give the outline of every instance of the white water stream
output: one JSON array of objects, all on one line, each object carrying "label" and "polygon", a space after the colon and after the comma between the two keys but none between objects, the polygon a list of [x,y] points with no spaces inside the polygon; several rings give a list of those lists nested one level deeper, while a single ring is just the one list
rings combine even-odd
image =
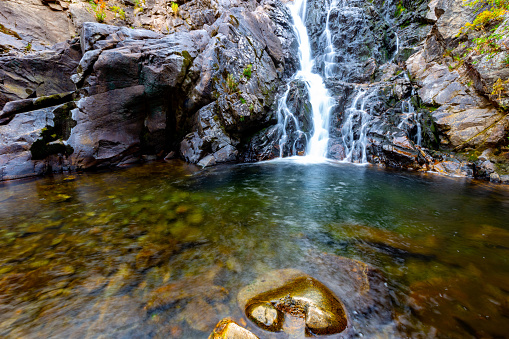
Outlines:
[{"label": "white water stream", "polygon": [[[326,160],[328,142],[329,140],[329,126],[330,112],[333,105],[333,101],[326,87],[322,78],[319,74],[313,72],[314,62],[311,53],[311,47],[307,30],[305,25],[306,5],[306,0],[296,0],[288,5],[294,22],[294,30],[298,40],[299,48],[299,52],[300,70],[295,74],[294,79],[305,81],[309,94],[309,98],[312,109],[313,130],[311,136],[308,140],[304,159],[301,161],[310,162],[320,162]],[[290,86],[279,101],[279,123],[283,129],[283,135],[280,142],[281,157],[283,154],[283,148],[288,141],[288,137],[286,128],[290,122],[295,125],[300,132],[298,121],[288,108],[286,102],[290,88]],[[333,49],[330,38],[328,40],[327,53],[333,53]],[[293,150],[296,145],[292,145]],[[332,6],[336,3],[333,1]]]},{"label": "white water stream", "polygon": [[[290,82],[285,93],[280,98],[278,104],[278,124],[281,128],[282,134],[279,142],[280,158],[291,155],[305,155],[298,158],[299,162],[313,163],[326,161],[326,157],[328,152],[330,115],[334,102],[320,74],[313,72],[315,61],[312,57],[311,45],[307,29],[305,25],[307,0],[295,0],[287,5],[290,10],[293,21],[293,28],[298,40],[300,69],[294,76],[292,80],[301,80],[306,84],[312,111],[312,131],[303,131],[299,122],[299,112],[293,112],[288,108],[287,103],[291,89]],[[366,109],[366,104],[376,95],[375,91],[370,91],[366,86],[358,85],[355,90],[355,96],[351,105],[346,109],[341,129],[341,139],[344,149],[344,162],[367,164],[368,133],[372,119],[371,109]],[[337,76],[336,56],[342,51],[335,51],[330,26],[331,12],[339,6],[347,8],[348,4],[343,0],[331,0],[328,6],[325,27],[322,37],[325,36],[326,43],[323,56],[324,65],[323,70],[325,78]],[[417,121],[419,117],[415,112],[410,100],[410,98],[402,103],[403,116],[398,128],[403,129],[412,122],[418,126],[417,144],[421,145],[421,126]],[[392,63],[399,53],[399,37],[396,33],[396,51],[388,63]],[[306,144],[305,153],[301,154],[304,144]]]},{"label": "white water stream", "polygon": [[[367,101],[371,98],[374,92],[369,93],[362,87],[357,93],[350,107],[345,112],[346,118],[341,129],[342,139],[345,150],[345,161],[359,163],[367,164],[367,146],[368,140],[367,135],[371,114],[366,110],[365,105]],[[360,130],[356,131],[357,127],[356,126],[355,121],[360,121]]]}]

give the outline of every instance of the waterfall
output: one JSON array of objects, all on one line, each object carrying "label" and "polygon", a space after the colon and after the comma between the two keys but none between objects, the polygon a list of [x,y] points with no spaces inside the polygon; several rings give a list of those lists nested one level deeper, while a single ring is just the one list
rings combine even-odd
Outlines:
[{"label": "waterfall", "polygon": [[[294,79],[305,81],[312,110],[313,131],[308,141],[305,154],[307,159],[312,162],[321,161],[326,159],[329,136],[329,117],[333,102],[321,76],[313,71],[314,61],[311,55],[311,47],[308,34],[307,29],[304,23],[306,14],[306,0],[296,0],[288,5],[294,24],[294,31],[297,37],[299,48],[299,54],[300,70],[294,75]],[[289,141],[287,129],[290,119],[298,127],[298,122],[290,111],[286,106],[286,102],[290,88],[289,86],[279,101],[278,116],[278,122],[282,130],[282,137],[279,144],[281,156],[285,147],[285,143]],[[327,48],[329,53],[333,53],[333,48],[331,44]],[[298,132],[302,133],[299,129]]]},{"label": "waterfall", "polygon": [[[287,104],[288,97],[291,88],[289,83],[285,92],[278,100],[278,110],[277,114],[278,118],[278,124],[281,129],[281,136],[279,140],[279,144],[280,158],[283,158],[286,154],[285,150],[288,150],[290,155],[294,155],[299,154],[296,145],[303,138],[307,140],[307,135],[302,130],[300,126],[299,121],[297,118],[288,107]],[[296,138],[290,138],[290,131],[296,135]]]},{"label": "waterfall", "polygon": [[411,101],[412,98],[402,101],[402,117],[401,121],[397,127],[402,130],[406,131],[409,137],[411,138],[410,131],[413,126],[417,127],[416,135],[413,139],[416,145],[421,146],[422,142],[422,128],[420,122],[419,123],[420,113],[415,113],[415,109]]},{"label": "waterfall", "polygon": [[[366,102],[373,96],[373,92],[369,94],[366,89],[361,88],[357,93],[350,107],[345,112],[345,120],[342,126],[341,131],[343,145],[345,149],[345,161],[350,162],[367,163],[367,148],[368,140],[367,135],[371,114],[365,109]],[[355,122],[360,121],[360,126]]]},{"label": "waterfall", "polygon": [[[382,53],[376,50],[367,52],[366,47],[369,43],[376,45],[366,34],[357,36],[358,28],[350,29],[350,25],[357,27],[366,27],[367,20],[363,9],[355,5],[356,1],[340,0],[325,0],[325,8],[319,10],[325,17],[323,31],[317,31],[315,27],[310,27],[310,33],[306,26],[307,0],[294,0],[287,4],[293,21],[293,30],[297,39],[300,68],[288,84],[285,92],[278,101],[278,125],[280,133],[279,148],[280,158],[295,155],[305,155],[300,161],[307,162],[324,161],[329,154],[329,143],[335,149],[331,152],[333,159],[353,163],[367,164],[375,137],[380,146],[380,138],[386,138],[385,142],[391,142],[391,136],[379,130],[402,130],[417,146],[422,144],[420,117],[415,111],[410,99],[403,99],[400,95],[401,105],[401,115],[398,120],[387,116],[391,114],[399,114],[399,108],[386,108],[383,112],[379,105],[384,105],[382,86],[384,82],[375,83],[372,77],[374,73],[362,73],[372,65],[390,71],[401,50],[399,35],[395,29],[395,52],[382,58]],[[332,86],[342,83],[346,86],[353,86],[353,93],[344,99],[352,101],[340,117],[341,127],[333,131],[329,138],[329,125],[335,102],[325,84],[325,80]],[[290,94],[295,83],[300,83],[301,88],[305,87],[308,91],[297,92],[301,97],[308,94],[310,107],[303,108],[301,103],[292,106],[287,103],[295,102],[295,94]],[[319,50],[315,51],[316,58],[312,57],[310,34],[317,40]],[[396,27],[394,22],[387,17],[382,18],[390,29]],[[312,123],[302,121],[303,113],[312,116]],[[377,65],[378,60],[384,60],[386,67]],[[313,26],[313,18],[308,18]],[[367,64],[366,58],[372,62]],[[331,87],[334,92],[337,87]],[[370,134],[374,130],[379,131]]]},{"label": "waterfall", "polygon": [[332,34],[330,28],[330,17],[332,9],[337,6],[336,0],[332,0],[331,4],[327,12],[326,24],[324,33],[326,36],[327,46],[325,51],[324,64],[324,75],[326,78],[330,77],[334,75],[335,65],[335,59],[336,53],[332,41]]}]

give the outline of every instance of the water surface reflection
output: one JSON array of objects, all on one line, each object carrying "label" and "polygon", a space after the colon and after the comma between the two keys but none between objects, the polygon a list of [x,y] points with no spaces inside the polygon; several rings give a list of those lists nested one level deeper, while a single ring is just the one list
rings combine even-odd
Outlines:
[{"label": "water surface reflection", "polygon": [[[398,332],[392,336],[462,338],[468,336],[492,338],[505,337],[509,326],[509,192],[507,188],[473,181],[387,171],[342,164],[299,164],[284,162],[229,166],[200,170],[178,162],[150,164],[115,172],[75,175],[2,183],[0,189],[0,337],[149,337],[206,338],[218,320],[229,315],[242,324],[245,320],[236,303],[236,292],[261,274],[277,268],[296,268],[309,273],[318,272],[323,264],[313,262],[311,254],[324,252],[361,260],[381,269],[388,280]],[[366,335],[378,333],[376,329],[363,329]]]}]

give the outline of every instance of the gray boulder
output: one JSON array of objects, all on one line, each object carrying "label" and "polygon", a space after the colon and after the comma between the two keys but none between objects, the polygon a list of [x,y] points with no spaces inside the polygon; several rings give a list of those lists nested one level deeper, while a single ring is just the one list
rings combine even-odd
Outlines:
[{"label": "gray boulder", "polygon": [[[75,169],[71,165],[68,157],[73,151],[66,141],[69,137],[71,129],[75,126],[75,122],[71,118],[71,111],[75,106],[73,101],[60,104],[56,103],[69,99],[69,95],[63,95],[23,101],[17,105],[13,102],[9,103],[10,112],[3,110],[2,116],[10,115],[6,124],[5,117],[0,124],[0,180],[16,179],[24,177],[44,174],[52,171],[59,172]],[[15,108],[27,111],[23,112],[16,112]],[[29,105],[26,101],[32,101]]]},{"label": "gray boulder", "polygon": [[0,87],[0,110],[9,101],[51,95],[75,90],[75,86],[70,77],[76,71],[81,55],[79,45],[75,39],[71,41],[58,44],[48,50],[24,56],[0,56]]}]

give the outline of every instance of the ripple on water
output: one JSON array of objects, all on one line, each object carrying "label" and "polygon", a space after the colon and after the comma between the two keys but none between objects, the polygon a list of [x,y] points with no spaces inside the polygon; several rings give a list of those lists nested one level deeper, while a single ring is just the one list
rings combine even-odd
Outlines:
[{"label": "ripple on water", "polygon": [[[337,164],[302,165],[284,162],[225,167],[201,171],[176,161],[169,163],[155,163],[115,172],[69,175],[2,183],[0,189],[0,337],[81,337],[104,335],[110,337],[132,336],[206,338],[220,319],[230,317],[240,324],[251,324],[237,304],[236,297],[240,290],[268,272],[279,269],[297,269],[319,280],[339,296],[344,292],[328,256],[335,255],[361,260],[375,267],[386,279],[390,299],[374,293],[370,300],[392,304],[392,316],[387,317],[373,303],[374,317],[387,325],[383,331],[390,337],[431,336],[461,338],[466,336],[505,337],[509,312],[509,224],[509,191],[503,187],[447,178],[387,172],[371,168]],[[356,317],[351,302],[340,297],[360,332],[370,334],[365,314]]]}]

